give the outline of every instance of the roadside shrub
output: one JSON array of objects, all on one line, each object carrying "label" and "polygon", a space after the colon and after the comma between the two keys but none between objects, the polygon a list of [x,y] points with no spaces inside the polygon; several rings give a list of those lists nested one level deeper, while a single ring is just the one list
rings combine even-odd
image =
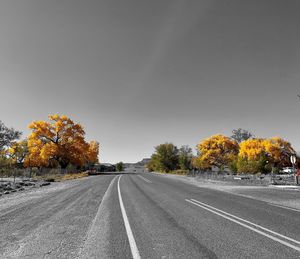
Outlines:
[{"label": "roadside shrub", "polygon": [[267,164],[266,161],[265,157],[261,157],[257,160],[249,160],[239,157],[237,163],[238,174],[245,173],[251,174],[264,173],[268,173],[270,170],[270,165]]}]

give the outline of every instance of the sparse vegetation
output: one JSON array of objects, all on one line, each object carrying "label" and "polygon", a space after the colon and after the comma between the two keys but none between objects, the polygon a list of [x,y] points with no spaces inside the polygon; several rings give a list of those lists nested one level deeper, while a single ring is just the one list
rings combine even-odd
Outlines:
[{"label": "sparse vegetation", "polygon": [[188,175],[189,174],[189,170],[177,169],[179,170],[174,170],[169,172],[170,174],[183,175]]},{"label": "sparse vegetation", "polygon": [[88,173],[86,172],[81,172],[79,173],[68,173],[66,174],[52,173],[41,176],[35,176],[34,179],[39,180],[44,180],[50,182],[57,182],[76,179],[87,177],[88,177]]}]

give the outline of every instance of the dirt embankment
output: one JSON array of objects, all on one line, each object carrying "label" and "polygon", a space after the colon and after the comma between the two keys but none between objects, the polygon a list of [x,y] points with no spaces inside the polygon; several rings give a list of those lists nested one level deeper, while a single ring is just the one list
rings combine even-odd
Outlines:
[{"label": "dirt embankment", "polygon": [[89,173],[85,172],[81,172],[83,173],[63,174],[57,174],[40,176],[33,178],[29,179],[15,178],[17,179],[11,178],[3,178],[0,182],[0,196],[29,190],[46,186],[50,185],[51,183],[77,179],[87,177]]}]

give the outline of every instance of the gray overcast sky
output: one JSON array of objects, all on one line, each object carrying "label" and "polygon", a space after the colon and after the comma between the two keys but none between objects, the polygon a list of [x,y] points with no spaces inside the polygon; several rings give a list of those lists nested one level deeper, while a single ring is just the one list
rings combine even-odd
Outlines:
[{"label": "gray overcast sky", "polygon": [[177,145],[188,144],[193,147],[202,139],[217,133],[230,135],[232,129],[241,127],[250,130],[258,137],[280,136],[290,141],[296,150],[300,150],[299,125],[300,110],[299,87],[300,72],[300,1],[282,0],[191,0],[187,1],[149,0],[18,0],[0,0],[0,87],[1,91],[0,110],[0,119],[7,125],[23,131],[25,136],[29,133],[26,126],[33,120],[46,119],[48,114],[57,113],[67,115],[84,125],[88,139],[95,139],[101,143],[100,161],[105,162],[115,162],[119,161],[134,162],[151,155],[154,146],[169,140]]}]

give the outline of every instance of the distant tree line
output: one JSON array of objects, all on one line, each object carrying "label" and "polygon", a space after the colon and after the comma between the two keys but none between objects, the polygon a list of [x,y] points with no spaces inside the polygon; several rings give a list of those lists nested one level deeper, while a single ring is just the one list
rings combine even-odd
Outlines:
[{"label": "distant tree line", "polygon": [[249,173],[253,174],[260,173],[269,173],[272,171],[279,171],[284,167],[291,166],[290,160],[290,156],[296,154],[290,143],[280,137],[266,138],[255,138],[251,132],[243,129],[232,130],[232,136],[228,137],[220,134],[212,136],[201,141],[196,147],[197,155],[193,157],[192,149],[187,146],[182,146],[179,150],[173,143],[167,143],[161,144],[155,147],[155,151],[152,155],[150,161],[147,165],[148,171],[168,172],[181,169],[184,170],[198,169],[204,171],[212,170],[213,166],[221,171],[227,169],[234,173]]}]

